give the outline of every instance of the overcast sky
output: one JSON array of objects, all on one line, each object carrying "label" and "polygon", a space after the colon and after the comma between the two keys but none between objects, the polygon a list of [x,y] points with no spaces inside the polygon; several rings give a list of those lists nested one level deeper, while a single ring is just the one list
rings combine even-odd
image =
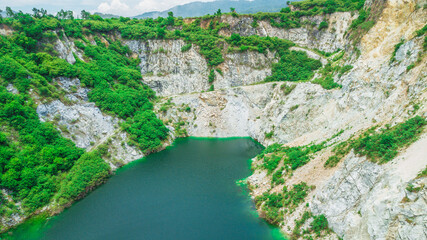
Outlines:
[{"label": "overcast sky", "polygon": [[55,13],[62,9],[67,10],[72,10],[78,13],[83,9],[92,12],[96,12],[109,13],[124,16],[133,16],[150,11],[161,11],[166,10],[174,6],[197,1],[208,2],[214,0],[0,0],[0,9],[4,10],[7,5],[16,11],[21,10],[24,12],[30,12],[33,7],[46,9],[51,13]]}]

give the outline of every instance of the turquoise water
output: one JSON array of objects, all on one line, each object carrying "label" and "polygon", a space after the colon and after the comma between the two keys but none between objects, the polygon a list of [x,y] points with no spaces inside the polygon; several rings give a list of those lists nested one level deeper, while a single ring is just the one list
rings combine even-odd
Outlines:
[{"label": "turquoise water", "polygon": [[173,147],[147,157],[121,169],[105,184],[61,214],[46,221],[42,219],[35,219],[18,228],[12,235],[8,235],[5,239],[26,239],[65,240],[86,239],[91,240],[128,239],[167,240],[171,239],[180,240],[200,239],[263,240],[283,239],[279,231],[273,228],[257,216],[252,202],[245,186],[240,186],[235,182],[250,175],[249,160],[261,151],[262,147],[251,139],[207,139],[187,138],[177,140]]}]

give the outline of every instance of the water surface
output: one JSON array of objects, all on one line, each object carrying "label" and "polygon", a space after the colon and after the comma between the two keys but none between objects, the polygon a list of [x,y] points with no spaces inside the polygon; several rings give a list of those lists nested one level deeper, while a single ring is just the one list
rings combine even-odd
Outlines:
[{"label": "water surface", "polygon": [[236,185],[236,181],[250,176],[249,160],[263,149],[251,139],[207,139],[187,138],[177,140],[173,147],[147,157],[121,169],[108,182],[64,212],[46,222],[29,223],[16,230],[11,239],[78,240],[84,239],[91,240],[141,239],[154,240],[190,240],[194,239],[237,240],[269,240],[281,238],[279,233],[257,216],[253,204],[245,187]]}]

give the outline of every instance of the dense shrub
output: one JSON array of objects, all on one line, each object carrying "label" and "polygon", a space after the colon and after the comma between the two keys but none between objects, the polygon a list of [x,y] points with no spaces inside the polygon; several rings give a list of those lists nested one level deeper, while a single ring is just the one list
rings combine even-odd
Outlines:
[{"label": "dense shrub", "polygon": [[333,149],[334,155],[329,158],[325,163],[325,167],[333,167],[337,165],[339,161],[349,153],[352,148],[354,152],[362,156],[367,156],[367,158],[374,162],[382,163],[386,163],[393,159],[397,155],[399,150],[417,140],[418,137],[422,132],[427,122],[424,118],[417,116],[400,123],[393,127],[387,126],[383,129],[376,131],[376,127],[370,129],[356,138],[341,143]]},{"label": "dense shrub", "polygon": [[281,56],[279,62],[273,65],[272,72],[271,76],[267,77],[265,81],[305,81],[311,79],[314,75],[313,71],[319,69],[322,65],[319,60],[312,59],[308,57],[306,52],[300,51],[285,51]]},{"label": "dense shrub", "polygon": [[64,204],[72,200],[79,199],[86,193],[96,186],[102,183],[110,174],[110,168],[108,164],[96,153],[86,153],[78,160],[76,162],[70,170],[65,180],[60,183],[59,189],[60,189],[57,197],[59,202],[60,203]]},{"label": "dense shrub", "polygon": [[188,44],[184,45],[181,49],[181,52],[185,52],[189,51],[192,47],[192,44]]},{"label": "dense shrub", "polygon": [[[155,96],[154,92],[140,81],[142,77],[138,67],[138,62],[133,59],[129,59],[124,53],[128,53],[128,49],[117,42],[112,42],[108,48],[96,37],[97,45],[86,45],[78,44],[82,49],[86,55],[91,57],[91,61],[85,62],[78,60],[75,65],[77,69],[78,76],[85,85],[94,88],[88,95],[90,100],[94,102],[103,110],[115,114],[126,121],[123,125],[123,129],[130,133],[132,141],[143,151],[150,152],[159,148],[168,135],[168,130],[152,111],[153,107],[151,101]],[[110,46],[115,43],[115,47]]]},{"label": "dense shrub", "polygon": [[319,25],[318,29],[320,30],[328,28],[329,25],[328,22],[324,21],[322,21]]},{"label": "dense shrub", "polygon": [[419,135],[422,131],[427,122],[424,118],[417,116],[410,119],[391,128],[387,127],[376,133],[373,129],[368,131],[360,137],[350,144],[356,154],[365,155],[373,161],[377,161],[380,163],[384,163],[390,161],[397,155],[400,148],[409,144],[416,140]]},{"label": "dense shrub", "polygon": [[47,123],[41,123],[34,108],[34,104],[28,96],[19,94],[17,95],[7,92],[4,87],[0,87],[0,122],[2,122],[2,127],[0,131],[7,131],[0,134],[0,188],[10,189],[16,198],[22,201],[23,208],[28,212],[32,212],[48,203],[57,190],[58,178],[61,173],[66,172],[73,167],[74,164],[85,151],[76,147],[70,140],[63,138],[53,126]]},{"label": "dense shrub", "polygon": [[325,142],[315,145],[311,145],[296,147],[285,147],[281,145],[276,143],[269,146],[265,149],[256,157],[259,159],[263,159],[261,167],[268,170],[269,174],[273,172],[282,161],[287,170],[294,170],[308,163],[310,159],[310,155],[323,149]]},{"label": "dense shrub", "polygon": [[293,212],[300,204],[304,202],[307,195],[311,188],[305,182],[301,182],[301,183],[293,185],[292,190],[288,190],[286,186],[283,188],[283,192],[277,193],[271,193],[266,192],[262,195],[255,198],[255,203],[259,208],[263,203],[262,209],[265,215],[265,219],[270,223],[274,225],[278,225],[283,219],[284,213]]},{"label": "dense shrub", "polygon": [[335,82],[332,76],[329,75],[321,78],[318,78],[312,81],[313,83],[321,85],[323,88],[328,90],[341,87],[341,85]]}]

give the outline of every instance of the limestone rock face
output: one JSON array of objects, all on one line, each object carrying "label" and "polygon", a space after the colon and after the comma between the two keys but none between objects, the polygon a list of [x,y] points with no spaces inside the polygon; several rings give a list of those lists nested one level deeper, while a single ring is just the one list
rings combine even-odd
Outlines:
[{"label": "limestone rock face", "polygon": [[[414,179],[420,168],[424,169],[427,162],[425,157],[427,152],[424,147],[427,142],[427,135],[420,139],[390,164],[382,166],[370,162],[363,158],[350,154],[339,168],[312,200],[310,206],[314,214],[325,214],[335,232],[346,239],[426,239],[425,230],[425,223],[427,216],[426,190],[427,178]],[[409,183],[415,188],[421,188],[412,192],[408,190]]]},{"label": "limestone rock face", "polygon": [[57,52],[60,58],[61,58],[67,61],[68,63],[73,64],[77,61],[76,60],[73,54],[75,54],[81,59],[83,59],[81,51],[77,50],[75,46],[73,41],[68,38],[67,36],[63,35],[62,40],[59,39],[58,38],[54,44],[54,48]]},{"label": "limestone rock face", "polygon": [[149,40],[145,42],[133,40],[125,42],[133,52],[137,54],[141,61],[140,65],[144,83],[151,87],[160,96],[200,91],[207,90],[209,86],[207,81],[208,71],[206,60],[193,48],[186,52],[181,52],[181,48],[186,44],[181,40]]},{"label": "limestone rock face", "polygon": [[[180,40],[149,40],[145,42],[133,40],[125,42],[133,52],[137,54],[141,61],[140,65],[144,83],[151,87],[160,96],[167,96],[188,93],[206,91],[209,89],[210,85],[208,81],[208,77],[210,70],[204,57],[198,53],[198,47],[194,45],[189,51],[182,52],[181,48],[186,45],[184,41]],[[216,79],[214,84],[217,89],[227,88],[237,86],[247,85],[260,82],[264,80],[266,76],[270,75],[272,63],[277,61],[272,53],[261,54],[253,52],[225,54],[225,62],[219,66],[221,73],[215,71]]]},{"label": "limestone rock face", "polygon": [[[229,24],[231,28],[221,30],[220,34],[227,36],[229,36],[233,33],[237,33],[243,36],[257,35],[266,37],[267,36],[290,40],[299,45],[313,49],[317,48],[317,49],[328,52],[333,52],[339,49],[343,49],[347,41],[344,36],[348,28],[353,20],[358,17],[358,13],[342,12],[338,12],[326,16],[326,17],[321,16],[303,17],[301,21],[306,23],[300,28],[283,29],[275,27],[268,21],[259,21],[256,27],[252,27],[253,17],[243,17],[237,18],[227,15],[222,16],[221,20]],[[330,26],[327,29],[319,31],[318,27],[321,22],[326,20]]]},{"label": "limestone rock face", "polygon": [[90,90],[81,87],[79,79],[71,79],[60,77],[57,81],[60,86],[69,93],[64,97],[69,100],[65,103],[58,100],[43,104],[39,104],[37,108],[37,112],[42,121],[51,121],[57,126],[64,136],[76,142],[76,146],[90,150],[95,148],[101,144],[108,142],[109,152],[111,156],[108,160],[113,169],[117,167],[143,157],[143,155],[140,150],[127,144],[128,140],[127,134],[119,129],[119,119],[105,114],[93,103],[88,101],[87,94]]}]

